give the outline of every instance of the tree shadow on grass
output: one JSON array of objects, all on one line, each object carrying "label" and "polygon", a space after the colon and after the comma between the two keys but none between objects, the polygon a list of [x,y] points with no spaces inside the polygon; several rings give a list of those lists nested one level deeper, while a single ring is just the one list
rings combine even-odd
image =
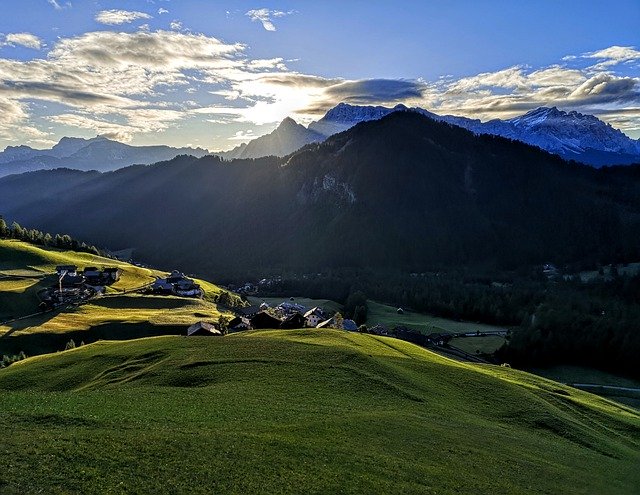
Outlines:
[{"label": "tree shadow on grass", "polygon": [[147,337],[167,335],[184,335],[186,331],[186,325],[153,325],[146,322],[142,323],[125,323],[119,322],[99,325],[86,330],[82,330],[59,333],[53,333],[45,332],[10,335],[0,338],[0,355],[15,355],[22,351],[29,356],[37,355],[64,350],[68,342],[72,340],[78,345],[83,342],[87,344],[102,340],[128,340]]}]

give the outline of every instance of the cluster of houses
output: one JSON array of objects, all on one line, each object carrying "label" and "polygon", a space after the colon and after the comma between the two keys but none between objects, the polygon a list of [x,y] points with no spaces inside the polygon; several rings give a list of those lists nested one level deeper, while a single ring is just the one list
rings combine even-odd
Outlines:
[{"label": "cluster of houses", "polygon": [[162,295],[175,295],[185,297],[203,298],[204,292],[200,286],[194,280],[187,277],[181,272],[174,270],[164,278],[157,278],[155,282],[148,287],[147,292]]},{"label": "cluster of houses", "polygon": [[[304,306],[291,301],[285,301],[272,308],[266,303],[255,305],[245,308],[240,309],[240,318],[244,318],[245,322],[239,323],[240,325],[245,324],[248,320],[250,328],[256,329],[269,328],[278,328],[287,329],[302,328],[335,327],[337,323],[332,315],[328,315],[322,308],[318,307],[308,309]],[[343,324],[346,321],[348,329],[356,330],[357,326],[350,320],[342,320]],[[237,329],[232,326],[233,320],[228,327],[231,329]]]},{"label": "cluster of houses", "polygon": [[[337,328],[356,332],[358,328],[354,320],[337,318],[333,315],[328,315],[320,306],[308,309],[304,306],[291,301],[286,301],[274,307],[269,306],[266,302],[240,309],[235,317],[227,323],[227,330],[234,332],[252,329],[289,329],[312,328]],[[222,330],[217,323],[198,322],[187,329],[187,335],[222,335]]]},{"label": "cluster of houses", "polygon": [[87,267],[80,271],[76,265],[60,265],[56,267],[57,283],[51,287],[40,292],[39,295],[41,302],[40,307],[44,310],[54,307],[61,304],[75,303],[79,303],[88,299],[98,293],[102,291],[105,286],[111,285],[119,280],[122,272],[118,267],[105,267],[101,269],[93,266]]}]

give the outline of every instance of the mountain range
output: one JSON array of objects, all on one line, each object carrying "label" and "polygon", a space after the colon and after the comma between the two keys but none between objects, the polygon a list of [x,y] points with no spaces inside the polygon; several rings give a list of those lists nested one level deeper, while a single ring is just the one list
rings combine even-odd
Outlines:
[{"label": "mountain range", "polygon": [[[401,104],[391,108],[380,106],[358,106],[341,103],[327,112],[324,117],[308,126],[306,134],[300,124],[286,139],[282,136],[289,126],[282,129],[284,123],[272,133],[252,141],[251,153],[243,155],[237,154],[231,157],[257,157],[270,155],[283,156],[294,151],[311,142],[321,141],[327,137],[346,130],[361,122],[379,119],[391,113],[399,111],[414,111],[435,120],[444,122],[464,128],[478,135],[484,134],[500,136],[533,145],[569,160],[573,160],[594,166],[640,163],[640,141],[631,139],[619,130],[591,115],[586,115],[573,111],[567,112],[552,108],[540,107],[516,118],[505,120],[496,119],[486,122],[474,119],[449,115],[441,116],[420,108],[409,108]],[[273,146],[272,141],[288,144],[279,148]]]},{"label": "mountain range", "polygon": [[[541,107],[515,118],[504,120],[497,119],[486,122],[452,115],[441,116],[417,107],[409,108],[401,104],[391,108],[380,106],[359,106],[340,103],[321,118],[305,127],[288,117],[273,131],[227,151],[214,152],[226,160],[271,156],[284,157],[311,143],[318,143],[361,122],[376,120],[395,112],[409,111],[421,114],[432,119],[461,127],[479,135],[495,135],[530,144],[565,158],[597,167],[608,165],[640,163],[640,141],[631,139],[619,130],[593,116],[551,108]],[[200,158],[210,152],[201,148],[175,148],[167,146],[131,146],[99,136],[92,139],[65,137],[50,149],[35,149],[28,146],[10,146],[0,153],[0,177],[12,174],[44,169],[65,168],[88,170],[109,171],[135,164],[148,164],[171,159],[183,153]]]},{"label": "mountain range", "polygon": [[215,156],[180,156],[170,161],[147,166],[135,166],[107,173],[60,170],[32,172],[0,179],[0,210],[5,218],[48,231],[63,232],[113,249],[134,248],[139,257],[162,266],[178,267],[212,276],[273,272],[283,269],[306,271],[337,267],[360,267],[421,272],[440,265],[488,265],[510,267],[547,262],[637,260],[640,247],[640,166],[597,169],[566,161],[539,148],[497,136],[480,135],[414,112],[393,112],[382,119],[363,122],[320,143],[313,143],[286,157],[227,161]]},{"label": "mountain range", "polygon": [[149,164],[171,159],[179,155],[184,154],[201,157],[209,153],[201,148],[175,148],[163,145],[157,146],[132,146],[100,136],[90,139],[64,137],[50,149],[35,149],[28,146],[10,146],[0,153],[0,177],[8,175],[44,169],[67,168],[79,170],[90,170],[109,171],[135,164]]}]

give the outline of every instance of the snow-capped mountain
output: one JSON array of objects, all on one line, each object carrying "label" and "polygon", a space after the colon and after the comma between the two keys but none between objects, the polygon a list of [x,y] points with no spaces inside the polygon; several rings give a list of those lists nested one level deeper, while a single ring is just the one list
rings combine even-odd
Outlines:
[{"label": "snow-capped mountain", "polygon": [[305,127],[297,123],[292,118],[286,117],[274,131],[246,143],[244,143],[229,151],[216,153],[221,156],[228,159],[241,158],[255,158],[272,155],[281,157],[289,154],[310,143],[323,141],[326,136]]},{"label": "snow-capped mountain", "polygon": [[308,128],[321,134],[327,137],[346,130],[361,122],[381,119],[392,112],[409,110],[405,105],[399,104],[392,108],[388,108],[383,106],[360,106],[341,103],[331,109],[319,120],[309,124]]},{"label": "snow-capped mountain", "polygon": [[345,130],[360,122],[379,119],[395,111],[414,111],[434,119],[462,127],[476,134],[490,134],[521,141],[559,155],[567,159],[571,159],[595,166],[636,163],[640,162],[640,141],[631,139],[619,130],[591,115],[582,114],[575,111],[567,112],[553,108],[541,107],[515,118],[506,120],[497,119],[485,122],[475,119],[450,115],[441,116],[420,108],[408,108],[402,104],[391,108],[379,106],[357,106],[341,103],[332,109],[321,119],[309,125],[309,128],[328,136]]}]

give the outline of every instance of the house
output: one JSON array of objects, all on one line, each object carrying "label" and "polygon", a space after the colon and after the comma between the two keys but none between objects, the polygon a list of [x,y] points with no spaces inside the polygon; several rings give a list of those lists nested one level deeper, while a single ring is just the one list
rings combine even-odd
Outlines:
[{"label": "house", "polygon": [[342,328],[345,330],[350,331],[357,331],[358,327],[354,320],[348,319],[344,319],[343,322]]},{"label": "house", "polygon": [[451,334],[439,333],[433,333],[426,336],[426,341],[431,344],[441,346],[447,344],[451,340],[452,336]]},{"label": "house", "polygon": [[67,273],[65,274],[73,275],[73,276],[77,275],[77,266],[75,265],[58,265],[60,266],[56,266],[56,272],[58,276],[60,276],[65,272]]},{"label": "house", "polygon": [[319,323],[316,327],[317,328],[333,328],[335,327],[335,323],[333,318],[330,318]]},{"label": "house", "polygon": [[173,285],[166,281],[166,279],[162,279],[158,278],[151,286],[150,288],[152,292],[160,294],[173,294]]},{"label": "house", "polygon": [[296,313],[304,313],[306,309],[304,306],[291,302],[284,301],[276,307],[276,311],[284,315],[288,315]]},{"label": "house", "polygon": [[236,316],[228,322],[228,329],[231,330],[238,331],[245,330],[249,329],[251,325],[249,320],[245,317]]},{"label": "house", "polygon": [[120,278],[122,271],[120,268],[114,267],[106,267],[103,271],[103,277],[107,285],[117,282]]},{"label": "house", "polygon": [[275,329],[280,328],[281,320],[273,316],[265,311],[261,311],[250,318],[251,327],[254,329]]},{"label": "house", "polygon": [[398,310],[396,311],[398,315],[404,314],[404,309],[400,307],[396,309]]},{"label": "house", "polygon": [[303,314],[306,319],[306,325],[313,328],[317,327],[324,319],[324,312],[320,307],[315,307]]},{"label": "house", "polygon": [[61,285],[63,289],[70,289],[79,288],[85,283],[85,278],[81,275],[68,273],[62,277],[61,281]]},{"label": "house", "polygon": [[166,278],[167,283],[175,284],[187,278],[185,276],[183,273],[176,270],[173,270]]},{"label": "house", "polygon": [[[203,292],[199,285],[192,280],[187,278],[185,278],[172,285],[174,294],[184,297],[203,297]],[[169,281],[169,279],[166,280]]]},{"label": "house", "polygon": [[219,330],[214,327],[214,325],[206,322],[200,321],[188,327],[187,332],[187,336],[221,336],[222,334]]},{"label": "house", "polygon": [[306,322],[306,318],[301,313],[297,312],[289,315],[281,322],[280,327],[282,329],[296,329],[303,328]]},{"label": "house", "polygon": [[85,278],[87,283],[93,285],[98,285],[102,283],[102,274],[100,270],[96,267],[85,267],[83,271],[83,275]]},{"label": "house", "polygon": [[262,311],[261,306],[262,305],[253,305],[248,307],[239,309],[239,313],[243,316],[250,318]]}]

